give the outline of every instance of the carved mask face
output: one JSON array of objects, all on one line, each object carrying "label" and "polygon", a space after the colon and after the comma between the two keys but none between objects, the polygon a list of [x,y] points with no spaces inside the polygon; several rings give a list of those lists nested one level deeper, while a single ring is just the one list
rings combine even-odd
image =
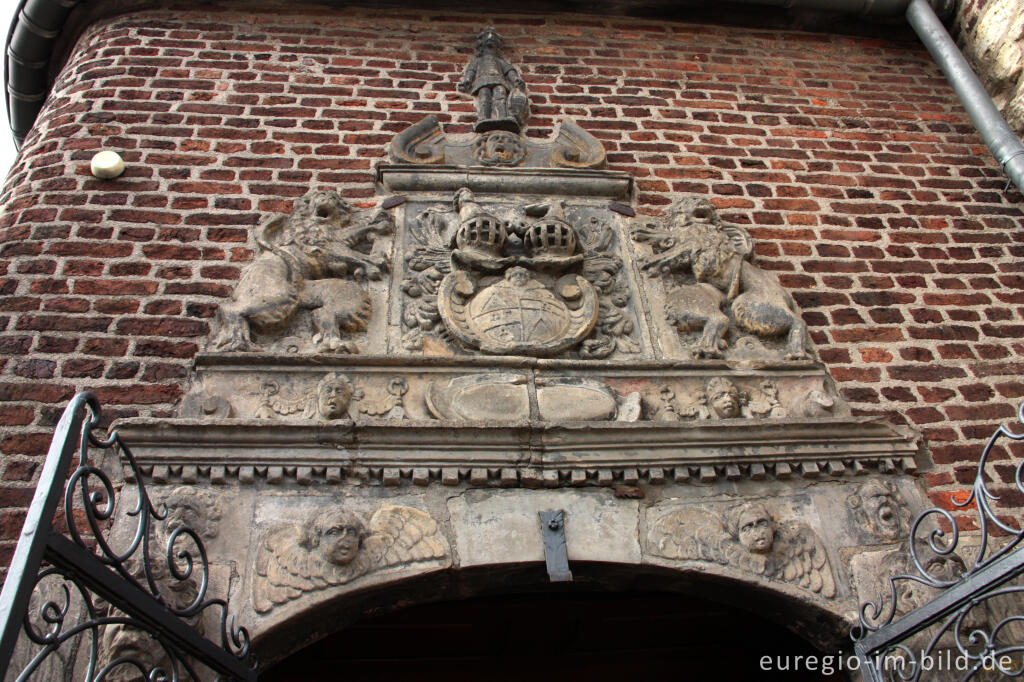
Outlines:
[{"label": "carved mask face", "polygon": [[169,533],[180,527],[185,527],[190,528],[198,533],[202,533],[203,517],[202,511],[199,508],[188,502],[183,500],[177,500],[175,504],[169,505],[164,526],[167,533]]},{"label": "carved mask face", "polygon": [[898,504],[891,492],[879,486],[872,486],[864,493],[864,506],[869,519],[876,525],[879,533],[885,537],[894,538],[900,534],[900,519],[898,511]]},{"label": "carved mask face", "polygon": [[356,557],[360,548],[360,529],[346,523],[340,522],[327,525],[320,540],[324,556],[331,563],[341,566],[351,563]]},{"label": "carved mask face", "polygon": [[713,395],[710,402],[712,407],[719,418],[727,419],[738,417],[740,413],[740,404],[738,394],[734,387],[726,390],[721,390]]},{"label": "carved mask face", "polygon": [[525,287],[529,280],[529,272],[520,267],[514,267],[507,271],[506,276],[507,281],[517,287]]},{"label": "carved mask face", "polygon": [[712,224],[714,220],[715,211],[712,205],[706,202],[699,202],[689,213],[690,222],[701,224]]},{"label": "carved mask face", "polygon": [[317,401],[319,412],[326,419],[340,419],[346,417],[353,390],[348,382],[339,378],[323,380],[318,388]]},{"label": "carved mask face", "polygon": [[767,513],[762,508],[753,508],[743,512],[740,517],[738,527],[738,538],[741,544],[750,552],[762,554],[770,551],[774,541],[775,528],[773,522]]}]

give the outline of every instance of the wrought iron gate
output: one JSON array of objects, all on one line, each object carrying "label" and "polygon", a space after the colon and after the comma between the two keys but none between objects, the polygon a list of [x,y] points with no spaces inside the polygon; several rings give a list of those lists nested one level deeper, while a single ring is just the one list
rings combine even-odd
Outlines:
[{"label": "wrought iron gate", "polygon": [[[961,534],[953,513],[938,507],[926,510],[916,518],[911,528],[904,573],[888,578],[889,595],[861,605],[859,622],[852,632],[863,678],[869,682],[904,680],[999,679],[1024,676],[1024,587],[1018,579],[1024,574],[1024,528],[1000,515],[993,504],[1008,493],[1024,495],[1024,460],[1015,467],[989,462],[1002,437],[1015,441],[1024,440],[1024,433],[1017,434],[1003,425],[993,434],[982,452],[970,495],[964,500],[952,500],[954,508],[976,507],[979,534],[976,547],[961,547]],[[997,496],[990,488],[990,478],[1011,485]],[[973,554],[973,562],[964,561],[964,554]],[[1017,416],[1024,423],[1024,404]]]},{"label": "wrought iron gate", "polygon": [[[211,569],[199,532],[185,524],[168,519],[167,510],[153,505],[131,452],[114,432],[103,440],[93,433],[100,421],[99,401],[90,393],[78,393],[65,410],[57,427],[0,598],[0,680],[56,679],[96,681],[111,679],[144,679],[150,682],[201,679],[197,671],[209,669],[221,679],[256,681],[256,668],[250,655],[248,632],[234,626],[226,600],[207,597]],[[132,527],[125,548],[113,548],[106,531],[116,512],[115,485],[91,457],[90,448],[118,448],[132,475],[120,497]],[[220,631],[208,640],[196,629],[213,624]],[[11,662],[17,646],[20,670],[14,670]],[[164,544],[163,552],[154,551],[154,544]]]}]

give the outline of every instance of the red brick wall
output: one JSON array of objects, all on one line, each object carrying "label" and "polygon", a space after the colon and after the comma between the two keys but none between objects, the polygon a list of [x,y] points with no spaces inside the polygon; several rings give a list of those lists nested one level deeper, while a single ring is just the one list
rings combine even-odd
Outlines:
[{"label": "red brick wall", "polygon": [[[530,88],[534,114],[528,134],[546,137],[556,116],[570,116],[605,142],[611,167],[637,176],[639,211],[656,215],[676,194],[709,193],[729,220],[746,225],[757,241],[758,263],[777,272],[801,305],[817,347],[853,408],[922,429],[939,468],[927,478],[938,501],[965,487],[983,441],[1024,396],[1023,243],[1020,194],[1004,191],[1005,181],[927,54],[916,44],[814,34],[596,17],[483,17],[412,11],[333,11],[317,7],[306,12],[144,12],[96,24],[79,42],[7,183],[0,225],[0,425],[0,534],[10,538],[28,499],[38,464],[63,403],[79,388],[96,391],[110,416],[171,414],[218,302],[227,295],[252,252],[251,230],[263,212],[284,211],[311,188],[335,188],[362,207],[376,204],[372,171],[393,135],[429,113],[437,115],[451,133],[468,132],[473,104],[454,90],[478,28],[493,22],[505,36]],[[129,170],[115,182],[89,176],[88,159],[101,146],[121,152]],[[0,563],[11,549],[0,544]]]}]

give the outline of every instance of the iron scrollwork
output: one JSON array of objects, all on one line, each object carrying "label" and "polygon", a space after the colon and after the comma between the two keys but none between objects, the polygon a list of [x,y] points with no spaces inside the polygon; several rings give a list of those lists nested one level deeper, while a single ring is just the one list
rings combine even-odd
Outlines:
[{"label": "iron scrollwork", "polygon": [[[187,525],[189,514],[176,513],[166,504],[153,503],[131,451],[114,431],[104,438],[97,435],[101,411],[96,397],[82,392],[73,399],[59,422],[0,600],[0,680],[10,671],[12,679],[82,679],[90,682],[143,679],[151,682],[206,679],[196,671],[207,668],[224,680],[256,680],[248,631],[235,625],[226,600],[209,596],[210,564],[201,535],[207,530]],[[131,528],[124,550],[115,549],[106,531],[114,520],[118,497],[115,484],[95,462],[89,448],[117,448],[132,474],[134,496],[124,513]],[[203,626],[217,621],[217,636],[202,636]],[[73,457],[78,459],[78,467],[68,476]]]},{"label": "iron scrollwork", "polygon": [[[1024,435],[1001,425],[988,441],[982,453],[970,494],[963,500],[952,499],[953,508],[967,509],[975,506],[979,531],[977,548],[961,547],[961,532],[953,512],[939,507],[929,508],[917,516],[910,528],[909,547],[893,552],[883,560],[895,574],[888,578],[888,595],[861,605],[858,624],[850,631],[867,681],[932,679],[937,664],[949,674],[961,675],[960,680],[1024,676],[1024,587],[1013,581],[1024,573],[1024,529],[1007,522],[1007,513],[1000,515],[995,503],[1000,499],[986,480],[986,464],[999,439],[1024,440]],[[1015,466],[1013,482],[1018,492],[1024,493],[1024,460]],[[1018,420],[1024,423],[1024,404],[1018,411]],[[972,554],[971,563],[962,558]]]}]

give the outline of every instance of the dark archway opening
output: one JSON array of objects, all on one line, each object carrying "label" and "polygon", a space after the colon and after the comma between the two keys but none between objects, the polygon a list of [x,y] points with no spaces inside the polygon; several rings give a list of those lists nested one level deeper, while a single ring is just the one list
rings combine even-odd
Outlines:
[{"label": "dark archway opening", "polygon": [[[438,682],[585,680],[594,682],[644,679],[705,682],[732,682],[752,679],[845,680],[834,652],[822,653],[778,624],[732,606],[679,594],[659,592],[560,592],[556,591],[481,597],[419,605],[363,619],[286,658],[261,675],[261,682],[292,682],[327,679]],[[770,670],[763,669],[762,656],[771,656]],[[823,664],[830,653],[832,673]]]}]

